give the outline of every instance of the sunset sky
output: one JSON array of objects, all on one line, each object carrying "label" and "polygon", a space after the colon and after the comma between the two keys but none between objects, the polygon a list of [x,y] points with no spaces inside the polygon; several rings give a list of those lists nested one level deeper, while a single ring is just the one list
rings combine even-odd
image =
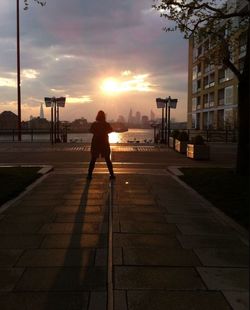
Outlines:
[{"label": "sunset sky", "polygon": [[[153,0],[109,0],[101,1],[93,0],[89,1],[77,0],[47,0],[46,6],[42,7],[30,1],[29,10],[23,11],[23,1],[20,0],[21,54],[22,104],[22,120],[28,120],[30,115],[39,116],[40,105],[43,101],[45,96],[52,97],[66,96],[66,107],[61,110],[61,120],[71,120],[82,117],[92,121],[99,109],[103,109],[107,114],[108,119],[116,120],[119,115],[123,115],[127,118],[130,108],[135,112],[139,111],[143,114],[149,115],[151,109],[160,117],[160,111],[156,109],[155,97],[167,97],[178,98],[177,109],[172,111],[172,116],[178,121],[186,121],[187,99],[187,74],[188,44],[178,32],[166,33],[161,30],[167,22],[151,9]],[[15,1],[1,1],[0,8],[0,113],[6,110],[16,112],[16,12]],[[45,116],[49,117],[49,110],[45,108]]]}]

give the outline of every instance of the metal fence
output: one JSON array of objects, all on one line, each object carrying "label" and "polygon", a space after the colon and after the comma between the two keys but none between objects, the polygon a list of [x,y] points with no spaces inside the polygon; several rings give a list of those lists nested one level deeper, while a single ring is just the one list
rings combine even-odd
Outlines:
[{"label": "metal fence", "polygon": [[188,135],[190,140],[197,135],[201,135],[204,139],[205,141],[210,142],[237,142],[238,137],[238,133],[237,130],[210,130],[212,129],[206,130],[201,130],[187,129]]},{"label": "metal fence", "polygon": [[[197,135],[202,135],[205,141],[210,142],[237,142],[238,135],[237,130],[210,130],[212,129],[206,130],[186,129],[182,129],[178,131],[186,131],[188,134],[190,140]],[[22,142],[51,142],[51,130],[44,130],[26,129],[21,131]],[[0,142],[18,142],[18,129],[0,129]],[[67,143],[67,136],[64,131],[60,131],[59,134],[60,140]]]},{"label": "metal fence", "polygon": [[[188,136],[188,140],[191,141],[193,137],[198,136],[196,135],[201,135],[206,142],[217,142],[232,143],[237,142],[238,138],[238,132],[236,129],[232,130],[227,129],[223,130],[214,130],[210,129],[206,130],[188,129],[173,129],[175,130],[171,130],[171,133],[176,130],[180,132],[187,132]],[[159,130],[159,134],[161,137],[161,130]],[[167,137],[167,135],[164,131],[165,137]]]},{"label": "metal fence", "polygon": [[[43,130],[27,129],[23,129],[21,132],[21,138],[22,142],[50,142],[51,140],[51,134],[50,130]],[[18,130],[16,129],[0,129],[0,142],[18,142]]]}]

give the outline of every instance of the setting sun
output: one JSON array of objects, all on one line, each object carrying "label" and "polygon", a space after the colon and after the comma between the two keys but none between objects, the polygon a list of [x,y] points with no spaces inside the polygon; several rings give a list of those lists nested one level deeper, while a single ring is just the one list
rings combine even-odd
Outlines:
[{"label": "setting sun", "polygon": [[114,79],[110,78],[105,80],[104,81],[101,87],[104,92],[107,93],[113,93],[118,91],[118,82]]},{"label": "setting sun", "polygon": [[105,93],[110,95],[119,93],[138,92],[148,92],[153,90],[153,84],[152,84],[148,81],[149,75],[148,73],[134,75],[131,71],[127,70],[123,72],[122,72],[120,76],[117,78],[111,77],[104,79],[101,85],[101,90]]}]

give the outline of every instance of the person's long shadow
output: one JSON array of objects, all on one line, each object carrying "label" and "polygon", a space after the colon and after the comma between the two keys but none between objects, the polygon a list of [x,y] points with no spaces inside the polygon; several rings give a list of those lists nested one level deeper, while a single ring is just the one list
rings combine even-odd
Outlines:
[{"label": "person's long shadow", "polygon": [[[87,180],[80,199],[79,205],[72,220],[73,226],[67,246],[65,245],[64,263],[53,269],[56,273],[53,283],[49,289],[45,310],[66,309],[87,309],[90,299],[90,293],[98,291],[105,292],[107,288],[106,274],[107,264],[107,237],[108,229],[107,224],[108,210],[108,184],[106,188],[96,189],[95,183]],[[97,198],[102,193],[103,202],[101,206],[90,206],[88,202],[89,198],[89,193],[91,186],[94,187]],[[104,179],[102,185],[106,184]]]}]

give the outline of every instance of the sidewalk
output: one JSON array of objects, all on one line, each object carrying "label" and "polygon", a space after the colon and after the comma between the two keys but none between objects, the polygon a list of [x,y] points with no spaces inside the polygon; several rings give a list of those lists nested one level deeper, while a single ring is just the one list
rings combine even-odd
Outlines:
[{"label": "sidewalk", "polygon": [[[205,206],[204,201],[185,188],[166,171],[154,176],[154,170],[138,173],[118,174],[110,189],[107,174],[96,174],[89,184],[83,174],[61,169],[52,173],[41,183],[18,202],[0,215],[0,310],[45,309],[71,309],[106,310],[113,293],[114,301],[114,309],[119,310],[212,310],[248,310],[248,247],[243,239],[234,229],[223,222],[210,210]],[[110,201],[112,208],[112,268],[108,267],[108,256],[108,229],[109,207]],[[113,291],[108,291],[107,280],[111,273]]]},{"label": "sidewalk", "polygon": [[90,183],[86,182],[88,152],[59,150],[41,152],[22,149],[23,145],[9,145],[0,155],[0,163],[53,164],[55,169],[41,182],[12,206],[0,214],[0,310],[6,310],[86,310],[111,310],[113,301],[115,310],[249,310],[248,297],[248,243],[242,235],[209,208],[204,200],[179,182],[167,169],[172,165],[197,166],[231,166],[235,157],[232,146],[226,146],[222,153],[220,144],[214,148],[212,161],[206,162],[194,162],[169,149],[139,152],[124,152],[114,151],[113,158],[117,179],[110,185],[107,170],[102,163],[97,164],[94,177]]}]

